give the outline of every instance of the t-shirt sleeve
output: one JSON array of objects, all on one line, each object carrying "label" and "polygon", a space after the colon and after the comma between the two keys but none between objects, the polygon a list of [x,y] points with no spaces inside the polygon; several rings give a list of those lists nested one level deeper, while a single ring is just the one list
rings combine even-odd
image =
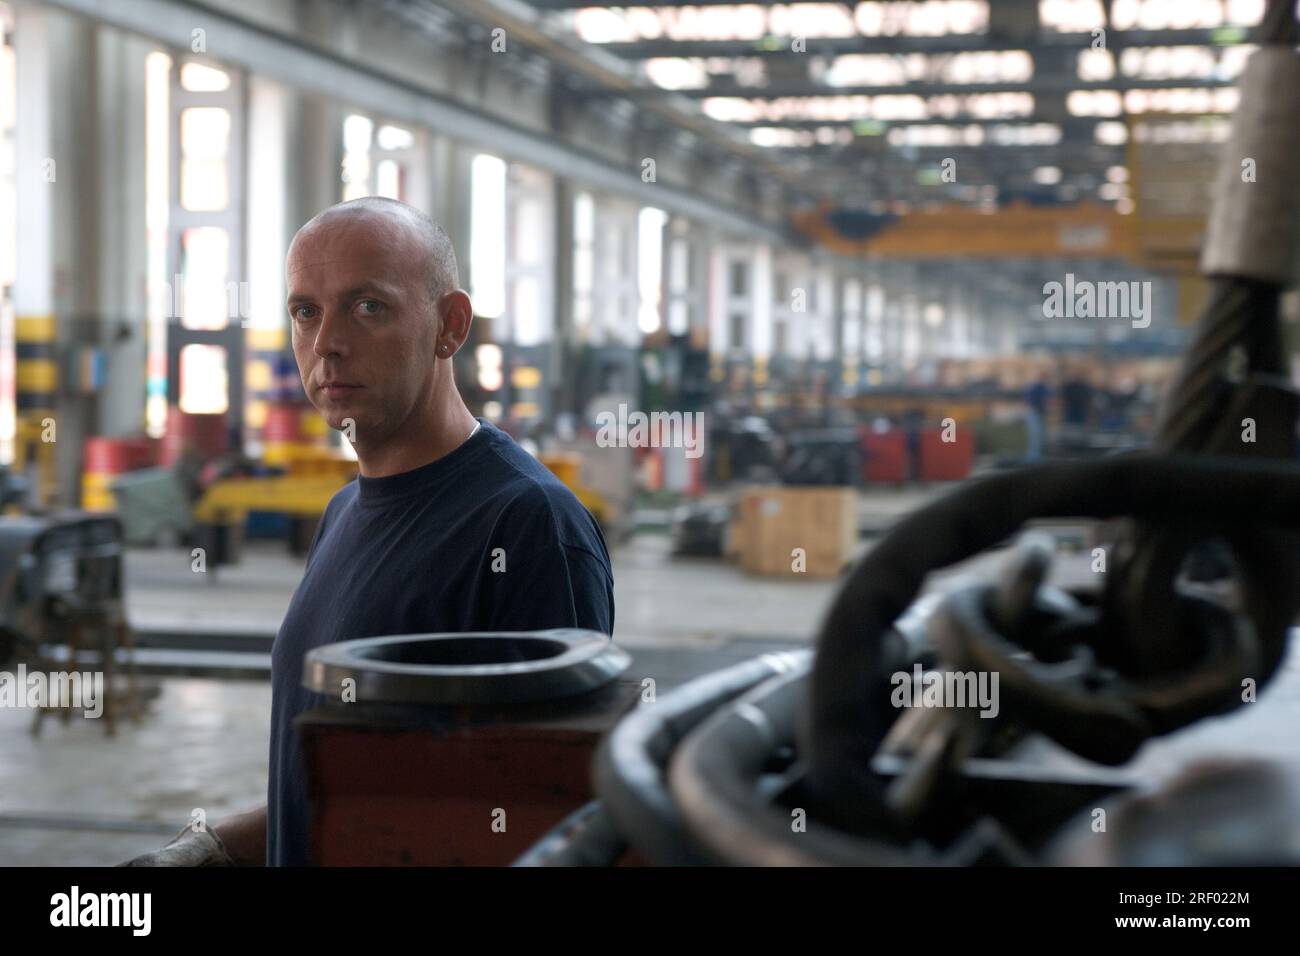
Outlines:
[{"label": "t-shirt sleeve", "polygon": [[557,544],[551,548],[514,563],[507,558],[505,570],[492,574],[493,584],[488,629],[495,631],[531,631],[551,628],[578,627],[612,635],[614,622],[614,598],[609,572],[604,562],[584,548]]}]

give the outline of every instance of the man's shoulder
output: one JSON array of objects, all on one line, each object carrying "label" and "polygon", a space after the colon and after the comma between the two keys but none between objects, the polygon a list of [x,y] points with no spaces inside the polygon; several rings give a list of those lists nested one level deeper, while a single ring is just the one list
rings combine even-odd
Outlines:
[{"label": "man's shoulder", "polygon": [[510,503],[525,508],[557,508],[565,512],[576,506],[581,509],[581,503],[554,473],[505,434],[500,432],[493,437],[490,447],[497,464],[498,487]]},{"label": "man's shoulder", "polygon": [[518,472],[501,489],[503,512],[508,518],[515,520],[531,518],[540,523],[550,522],[561,538],[570,537],[575,530],[584,530],[591,515],[570,489],[553,474],[539,464],[540,472]]},{"label": "man's shoulder", "polygon": [[324,520],[328,520],[341,512],[355,501],[358,493],[359,485],[355,477],[342,486],[331,498],[327,505],[323,516]]},{"label": "man's shoulder", "polygon": [[599,527],[594,518],[572,491],[556,475],[507,437],[504,442],[493,444],[510,473],[500,488],[503,505],[501,514],[507,526],[538,540],[548,538],[560,545],[588,550],[603,556],[605,549]]}]

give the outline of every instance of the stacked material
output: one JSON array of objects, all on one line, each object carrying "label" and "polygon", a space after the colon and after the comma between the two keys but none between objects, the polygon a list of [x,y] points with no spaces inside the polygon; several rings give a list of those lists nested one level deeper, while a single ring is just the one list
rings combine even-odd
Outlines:
[{"label": "stacked material", "polygon": [[857,538],[857,500],[854,488],[837,486],[820,487],[771,486],[746,489],[739,496],[732,532],[732,547],[743,570],[752,574],[787,577],[834,577],[840,574],[853,557]]}]

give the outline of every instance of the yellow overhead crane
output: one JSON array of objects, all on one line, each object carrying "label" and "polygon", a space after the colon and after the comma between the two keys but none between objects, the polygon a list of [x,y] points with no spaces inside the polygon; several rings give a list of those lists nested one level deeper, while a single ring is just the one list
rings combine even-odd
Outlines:
[{"label": "yellow overhead crane", "polygon": [[863,239],[842,234],[831,220],[832,209],[826,205],[793,216],[793,225],[830,250],[843,255],[911,259],[969,257],[992,258],[1087,257],[1137,259],[1139,251],[1131,216],[1122,215],[1103,205],[1089,202],[1058,206],[1035,206],[1022,202],[1014,202],[991,213],[961,204],[945,204],[904,214]]}]

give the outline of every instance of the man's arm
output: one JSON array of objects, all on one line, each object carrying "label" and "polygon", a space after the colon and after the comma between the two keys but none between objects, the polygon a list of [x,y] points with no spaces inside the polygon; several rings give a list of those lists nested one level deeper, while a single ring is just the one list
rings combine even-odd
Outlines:
[{"label": "man's arm", "polygon": [[209,828],[196,830],[188,825],[171,841],[157,850],[143,854],[121,865],[131,867],[154,867],[177,866],[187,867],[220,866],[260,866],[265,865],[267,808],[262,806],[228,818]]},{"label": "man's arm", "polygon": [[236,865],[249,866],[264,866],[266,856],[267,808],[264,804],[249,811],[223,819],[212,827]]}]

